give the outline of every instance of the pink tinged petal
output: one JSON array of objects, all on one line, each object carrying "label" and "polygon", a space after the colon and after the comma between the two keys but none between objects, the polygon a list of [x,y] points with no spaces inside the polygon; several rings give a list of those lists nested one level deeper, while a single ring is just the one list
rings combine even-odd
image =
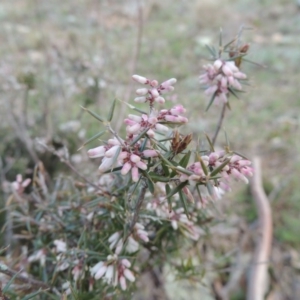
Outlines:
[{"label": "pink tinged petal", "polygon": [[123,159],[127,158],[129,153],[124,151],[125,152],[121,152],[119,156],[119,159],[123,160]]},{"label": "pink tinged petal", "polygon": [[115,253],[118,255],[120,254],[123,248],[123,246],[124,244],[122,239],[120,239],[117,244],[116,247]]},{"label": "pink tinged petal", "polygon": [[124,276],[121,276],[119,279],[120,285],[122,290],[125,291],[127,287],[126,282],[126,280]]},{"label": "pink tinged petal", "polygon": [[106,150],[105,157],[111,158],[109,157],[113,157],[120,148],[120,146],[116,145],[118,146],[114,146],[107,151]]},{"label": "pink tinged petal", "polygon": [[105,265],[103,265],[97,272],[94,276],[95,279],[97,280],[101,278],[106,272],[107,270],[107,266]]},{"label": "pink tinged petal", "polygon": [[236,72],[240,71],[239,70],[237,66],[236,66],[234,61],[228,61],[225,63],[227,67],[231,69],[231,71]]},{"label": "pink tinged petal", "polygon": [[221,82],[221,86],[224,88],[228,87],[227,86],[227,77],[223,76],[222,77]]},{"label": "pink tinged petal", "polygon": [[174,230],[177,230],[178,228],[178,222],[175,220],[173,220],[172,219],[171,224]]},{"label": "pink tinged petal", "polygon": [[145,235],[141,234],[140,236],[139,234],[139,238],[145,242],[149,242],[149,239],[147,235]]},{"label": "pink tinged petal", "polygon": [[140,161],[141,159],[141,157],[137,155],[133,154],[131,154],[130,159],[133,163],[136,163]]},{"label": "pink tinged petal", "polygon": [[166,121],[171,122],[179,122],[178,117],[171,115],[166,115],[165,118]]},{"label": "pink tinged petal", "polygon": [[251,165],[251,161],[247,160],[241,160],[238,162],[239,166],[247,166]]},{"label": "pink tinged petal", "polygon": [[115,241],[119,240],[120,236],[120,232],[115,232],[114,234],[109,237],[108,241],[111,243]]},{"label": "pink tinged petal", "polygon": [[188,175],[184,174],[180,175],[179,181],[180,180],[182,182],[187,181],[189,179]]},{"label": "pink tinged petal", "polygon": [[144,150],[143,153],[144,156],[147,157],[157,157],[158,155],[157,151],[155,150]]},{"label": "pink tinged petal", "polygon": [[207,95],[212,95],[217,91],[218,87],[217,85],[214,85],[210,87],[203,92]]},{"label": "pink tinged petal", "polygon": [[179,122],[183,123],[187,123],[188,122],[188,118],[180,116],[178,118]]},{"label": "pink tinged petal", "polygon": [[129,260],[127,259],[122,259],[121,262],[121,264],[128,268],[132,265],[131,264]]},{"label": "pink tinged petal", "polygon": [[235,78],[233,76],[229,76],[228,79],[229,84],[233,86],[235,82]]},{"label": "pink tinged petal", "polygon": [[237,162],[242,159],[239,155],[233,155],[230,160],[231,163],[233,163]]},{"label": "pink tinged petal", "polygon": [[151,138],[153,138],[155,136],[155,132],[151,129],[147,131],[147,135]]},{"label": "pink tinged petal", "polygon": [[134,167],[131,169],[132,179],[134,182],[137,182],[139,178],[139,174],[138,169],[137,167]]},{"label": "pink tinged petal", "polygon": [[141,169],[143,170],[147,170],[147,166],[144,162],[140,161],[136,163],[136,166]]},{"label": "pink tinged petal", "polygon": [[133,274],[129,269],[125,269],[124,271],[124,275],[129,281],[134,282],[135,280],[135,278]]},{"label": "pink tinged petal", "polygon": [[94,148],[87,151],[88,156],[91,158],[103,157],[105,154],[106,150],[104,146],[100,146],[95,148]]},{"label": "pink tinged petal", "polygon": [[142,126],[138,123],[137,123],[134,125],[126,128],[127,132],[131,134],[135,134],[138,133],[141,127]]},{"label": "pink tinged petal", "polygon": [[160,85],[164,87],[165,87],[174,85],[177,81],[177,79],[176,78],[173,78],[169,79],[165,81]]},{"label": "pink tinged petal", "polygon": [[172,86],[166,86],[168,87],[164,87],[161,91],[161,94],[165,94],[165,93],[174,91],[175,88]]},{"label": "pink tinged petal", "polygon": [[214,69],[217,71],[220,69],[223,64],[223,62],[219,59],[215,61],[213,65]]},{"label": "pink tinged petal", "polygon": [[237,170],[234,168],[231,170],[232,175],[236,178],[236,179],[244,181],[247,185],[248,183],[249,182],[247,178]]},{"label": "pink tinged petal", "polygon": [[222,69],[223,73],[227,76],[232,76],[233,74],[232,70],[228,66],[226,63],[225,65],[223,65]]},{"label": "pink tinged petal", "polygon": [[158,86],[158,81],[156,80],[152,80],[150,83],[151,86],[154,87]]},{"label": "pink tinged petal", "polygon": [[142,89],[137,89],[136,92],[137,95],[142,96],[146,95],[148,93],[148,89],[146,88],[140,88]]},{"label": "pink tinged petal", "polygon": [[118,139],[114,138],[113,139],[109,139],[108,142],[109,145],[114,145],[112,146],[116,145],[120,145],[120,141]]},{"label": "pink tinged petal", "polygon": [[21,174],[17,174],[16,179],[17,182],[20,183],[22,182],[22,175]]},{"label": "pink tinged petal", "polygon": [[233,74],[234,77],[238,79],[246,79],[247,78],[246,74],[245,74],[241,72],[237,72]]},{"label": "pink tinged petal", "polygon": [[112,158],[107,158],[105,157],[102,161],[102,162],[99,168],[99,172],[102,173],[106,171],[112,166],[114,161],[112,156]]},{"label": "pink tinged petal", "polygon": [[232,86],[237,89],[240,90],[242,90],[242,87],[238,80],[235,80],[233,85]]},{"label": "pink tinged petal", "polygon": [[112,283],[112,281],[114,273],[114,269],[113,265],[109,265],[107,268],[105,275],[105,277],[107,280],[107,282]]},{"label": "pink tinged petal", "polygon": [[127,126],[128,125],[132,126],[136,124],[138,122],[129,119],[125,119],[124,122]]},{"label": "pink tinged petal", "polygon": [[156,124],[155,127],[158,131],[166,133],[169,132],[169,128],[167,126],[160,124]]},{"label": "pink tinged petal", "polygon": [[153,97],[154,98],[159,97],[159,93],[157,89],[155,88],[154,88],[150,90],[150,92]]},{"label": "pink tinged petal", "polygon": [[153,125],[157,123],[157,121],[158,121],[156,117],[152,116],[148,118],[148,122]]},{"label": "pink tinged petal", "polygon": [[132,76],[133,80],[134,80],[139,83],[143,84],[147,84],[149,81],[148,79],[142,76],[136,75],[134,75]]},{"label": "pink tinged petal", "polygon": [[143,103],[147,101],[147,98],[143,96],[141,97],[137,97],[133,100],[138,103]]},{"label": "pink tinged petal", "polygon": [[140,122],[142,121],[142,118],[139,116],[131,114],[129,114],[128,117],[129,119],[139,123]]},{"label": "pink tinged petal", "polygon": [[22,182],[22,187],[24,188],[28,186],[31,182],[31,180],[32,179],[28,178]]},{"label": "pink tinged petal", "polygon": [[162,97],[160,96],[155,98],[155,102],[159,103],[160,104],[164,104],[165,103],[165,99]]},{"label": "pink tinged petal", "polygon": [[126,162],[123,167],[122,166],[121,173],[122,175],[126,175],[131,169],[131,167],[132,167],[130,162]]}]

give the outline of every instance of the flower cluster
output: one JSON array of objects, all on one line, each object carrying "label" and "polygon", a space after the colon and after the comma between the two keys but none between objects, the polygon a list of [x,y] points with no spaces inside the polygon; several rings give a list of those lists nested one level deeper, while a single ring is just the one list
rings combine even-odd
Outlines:
[{"label": "flower cluster", "polygon": [[103,262],[103,261],[98,262],[95,266],[90,269],[91,275],[97,280],[101,278],[107,283],[116,286],[119,284],[122,290],[126,290],[127,286],[126,279],[131,282],[135,282],[135,276],[129,268],[131,267],[131,263],[127,259],[123,259],[119,260],[117,255],[110,255],[107,257],[107,261]]},{"label": "flower cluster", "polygon": [[[228,163],[224,165],[224,166],[217,175],[224,179],[219,182],[219,186],[225,191],[230,189],[228,183],[231,176],[237,180],[241,180],[248,184],[248,178],[246,177],[251,177],[253,174],[253,170],[250,166],[252,162],[238,155],[229,156],[226,152],[222,150],[222,151],[213,152],[206,156],[201,157],[202,162],[196,162],[187,167],[187,170],[192,172],[192,175],[182,174],[180,176],[180,181],[184,182],[185,180],[200,182],[206,182],[207,179],[214,170],[224,164],[227,159]],[[205,166],[206,170],[203,170]]]},{"label": "flower cluster", "polygon": [[205,73],[200,76],[200,83],[208,86],[206,90],[205,89],[205,94],[210,96],[214,95],[216,103],[228,103],[228,96],[230,88],[233,88],[241,91],[242,87],[239,80],[244,79],[247,77],[244,73],[240,72],[239,68],[236,66],[234,61],[226,61],[218,59],[212,64],[214,65],[208,64],[203,66]]},{"label": "flower cluster", "polygon": [[11,184],[12,190],[19,194],[19,195],[23,194],[24,191],[27,186],[31,183],[31,179],[29,178],[28,178],[23,181],[22,175],[20,174],[19,173],[16,177],[16,181],[12,182]]},{"label": "flower cluster", "polygon": [[134,98],[134,101],[140,103],[144,103],[148,101],[151,105],[155,102],[162,104],[165,103],[165,99],[161,95],[168,92],[175,90],[174,89],[173,85],[178,81],[174,78],[172,78],[160,84],[159,84],[157,80],[150,80],[142,76],[138,75],[133,75],[132,78],[137,82],[145,85],[149,85],[149,88],[141,88],[136,90],[136,93],[139,97]]},{"label": "flower cluster", "polygon": [[[136,252],[139,248],[139,244],[136,240],[142,240],[143,242],[147,242],[149,241],[148,234],[144,229],[146,228],[141,224],[137,222],[134,226],[132,232],[128,237],[125,249],[127,253],[132,253]],[[109,237],[108,242],[110,243],[109,248],[112,249],[110,250],[115,249],[115,253],[119,255],[121,252],[124,246],[124,241],[123,236],[121,231],[117,231]]]}]

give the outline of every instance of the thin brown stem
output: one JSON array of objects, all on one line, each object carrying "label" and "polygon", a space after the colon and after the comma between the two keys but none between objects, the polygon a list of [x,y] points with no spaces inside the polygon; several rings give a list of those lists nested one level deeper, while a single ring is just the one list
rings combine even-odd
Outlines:
[{"label": "thin brown stem", "polygon": [[222,126],[222,125],[225,115],[226,108],[227,104],[223,104],[222,110],[220,116],[217,126],[215,133],[212,140],[212,144],[215,145],[219,132]]}]

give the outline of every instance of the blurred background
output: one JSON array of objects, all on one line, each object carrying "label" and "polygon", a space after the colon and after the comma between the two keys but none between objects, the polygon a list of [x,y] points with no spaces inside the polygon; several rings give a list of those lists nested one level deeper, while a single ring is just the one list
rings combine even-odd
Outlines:
[{"label": "blurred background", "polygon": [[[300,186],[299,182],[300,166],[300,136],[299,131],[300,119],[299,72],[300,50],[300,7],[298,1],[270,0],[252,1],[246,0],[234,1],[224,0],[166,1],[62,0],[1,0],[0,5],[0,132],[1,182],[13,181],[18,173],[30,177],[35,163],[42,160],[49,174],[54,177],[60,172],[65,171],[57,159],[38,145],[37,139],[58,149],[65,145],[69,148],[71,160],[85,175],[96,178],[96,165],[87,161],[86,150],[76,151],[81,144],[100,130],[99,123],[83,112],[80,106],[87,107],[103,116],[108,110],[114,97],[129,103],[134,97],[134,86],[130,76],[137,74],[162,81],[173,77],[177,78],[176,90],[169,100],[185,105],[190,122],[182,131],[204,137],[204,132],[213,135],[221,108],[214,106],[206,113],[207,101],[198,83],[198,77],[210,56],[205,44],[218,46],[219,30],[223,27],[223,39],[226,43],[235,37],[242,24],[253,29],[244,31],[242,41],[251,44],[248,58],[258,64],[243,63],[242,70],[251,79],[240,99],[231,99],[232,110],[228,113],[224,125],[232,148],[250,158],[258,154],[262,159],[265,190],[270,200],[273,212],[274,235],[270,268],[269,299],[297,299],[300,294]],[[223,220],[211,229],[210,235],[204,238],[207,256],[202,260],[205,271],[202,279],[180,280],[165,270],[165,285],[169,299],[187,299],[187,290],[190,299],[214,299],[218,299],[212,287],[225,283],[234,265],[245,269],[254,248],[254,238],[257,215],[249,190],[246,186],[226,195],[217,205]],[[247,278],[241,277],[230,299],[242,299]],[[122,130],[122,120],[127,112],[126,106],[119,103],[117,109],[119,114],[115,121],[115,128]],[[221,149],[225,144],[225,135],[221,131],[218,144]],[[4,207],[4,197],[2,192],[0,206]],[[138,294],[135,299],[147,299]],[[218,270],[212,263],[218,261]]]}]

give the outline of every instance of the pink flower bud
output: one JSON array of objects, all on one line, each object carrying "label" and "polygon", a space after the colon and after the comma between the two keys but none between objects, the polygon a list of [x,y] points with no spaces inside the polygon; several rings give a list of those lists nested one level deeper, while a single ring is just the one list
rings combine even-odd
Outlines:
[{"label": "pink flower bud", "polygon": [[227,76],[232,76],[233,74],[232,70],[229,68],[227,64],[223,65],[222,69],[223,73]]},{"label": "pink flower bud", "polygon": [[107,267],[106,265],[102,265],[97,272],[94,277],[96,280],[100,279],[106,272],[107,271]]},{"label": "pink flower bud", "polygon": [[122,166],[121,173],[122,175],[126,175],[131,169],[131,167],[132,167],[130,162],[126,162],[123,167]]},{"label": "pink flower bud", "polygon": [[147,84],[149,81],[148,79],[142,76],[136,75],[134,75],[132,76],[133,80],[134,80],[139,83],[143,84]]},{"label": "pink flower bud", "polygon": [[159,96],[160,97],[156,97],[155,100],[156,102],[160,104],[164,104],[165,103],[165,99],[163,97]]},{"label": "pink flower bud", "polygon": [[155,116],[151,116],[148,118],[148,122],[153,125],[157,123],[158,120],[157,119]]},{"label": "pink flower bud", "polygon": [[158,81],[156,80],[152,80],[150,83],[151,86],[154,87],[158,86]]},{"label": "pink flower bud", "polygon": [[147,165],[143,162],[142,161],[138,161],[136,164],[137,167],[143,170],[146,170],[147,169]]},{"label": "pink flower bud", "polygon": [[129,269],[125,269],[124,271],[124,275],[129,281],[134,282],[135,280],[135,278],[133,274]]},{"label": "pink flower bud", "polygon": [[125,291],[127,288],[126,280],[124,276],[120,276],[119,281],[120,285],[122,290]]},{"label": "pink flower bud", "polygon": [[130,159],[133,163],[136,163],[140,161],[141,160],[140,156],[133,154],[131,154]]},{"label": "pink flower bud", "polygon": [[168,80],[163,82],[161,85],[162,87],[166,87],[174,85],[177,81],[176,78],[172,78]]},{"label": "pink flower bud", "polygon": [[147,134],[150,138],[154,138],[155,134],[155,132],[151,129],[150,128],[147,132]]},{"label": "pink flower bud", "polygon": [[129,119],[125,119],[124,122],[127,126],[128,125],[132,126],[136,124],[138,122]]},{"label": "pink flower bud", "polygon": [[158,123],[158,124],[155,125],[155,128],[158,129],[156,130],[160,132],[167,133],[169,130],[170,129],[166,126]]},{"label": "pink flower bud", "polygon": [[233,72],[239,72],[239,70],[237,66],[236,66],[234,61],[228,61],[226,62],[226,66],[228,66],[232,71]]},{"label": "pink flower bud", "polygon": [[223,62],[219,59],[215,61],[213,65],[216,71],[218,71],[221,67],[223,64]]},{"label": "pink flower bud", "polygon": [[138,103],[143,103],[147,101],[146,97],[142,96],[144,97],[137,97],[133,100]]},{"label": "pink flower bud", "polygon": [[148,89],[146,88],[140,88],[142,89],[137,89],[136,92],[137,95],[142,96],[146,95],[148,93]]},{"label": "pink flower bud", "polygon": [[154,157],[158,156],[158,154],[156,150],[144,150],[143,153],[144,156],[147,157]]},{"label": "pink flower bud", "polygon": [[153,97],[154,98],[159,97],[159,94],[157,89],[155,88],[154,88],[150,90],[150,92]]},{"label": "pink flower bud", "polygon": [[137,123],[136,124],[132,126],[128,126],[126,129],[127,132],[131,134],[135,134],[138,133],[141,127],[141,125]]},{"label": "pink flower bud", "polygon": [[128,268],[131,266],[131,262],[130,264],[129,260],[126,259],[122,259],[121,262],[121,264]]},{"label": "pink flower bud", "polygon": [[109,145],[120,145],[120,141],[116,138],[114,137],[113,139],[109,139],[108,142]]},{"label": "pink flower bud", "polygon": [[139,178],[139,174],[138,169],[137,167],[133,167],[131,170],[132,180],[135,182],[137,182]]},{"label": "pink flower bud", "polygon": [[130,114],[129,113],[128,118],[136,122],[141,122],[142,120],[143,119],[139,116]]},{"label": "pink flower bud", "polygon": [[233,74],[234,77],[238,79],[246,79],[247,78],[246,74],[245,74],[241,72],[237,72]]},{"label": "pink flower bud", "polygon": [[99,172],[102,173],[109,169],[112,165],[113,163],[113,157],[110,158],[104,157],[100,166],[99,167]]},{"label": "pink flower bud", "polygon": [[107,151],[106,150],[105,157],[113,157],[120,147],[121,146],[116,145],[118,146],[114,146]]},{"label": "pink flower bud", "polygon": [[206,89],[204,93],[207,95],[212,95],[217,91],[218,87],[217,85],[212,85],[214,86],[210,86],[210,87]]},{"label": "pink flower bud", "polygon": [[178,115],[186,112],[186,111],[182,105],[177,105],[170,110],[170,111],[172,115]]},{"label": "pink flower bud", "polygon": [[105,154],[106,150],[104,146],[100,146],[95,148],[94,148],[87,151],[88,156],[91,158],[103,157]]},{"label": "pink flower bud", "polygon": [[168,87],[163,87],[165,88],[161,89],[161,93],[164,94],[168,92],[170,92],[174,91],[175,88],[172,86],[166,86]]}]

